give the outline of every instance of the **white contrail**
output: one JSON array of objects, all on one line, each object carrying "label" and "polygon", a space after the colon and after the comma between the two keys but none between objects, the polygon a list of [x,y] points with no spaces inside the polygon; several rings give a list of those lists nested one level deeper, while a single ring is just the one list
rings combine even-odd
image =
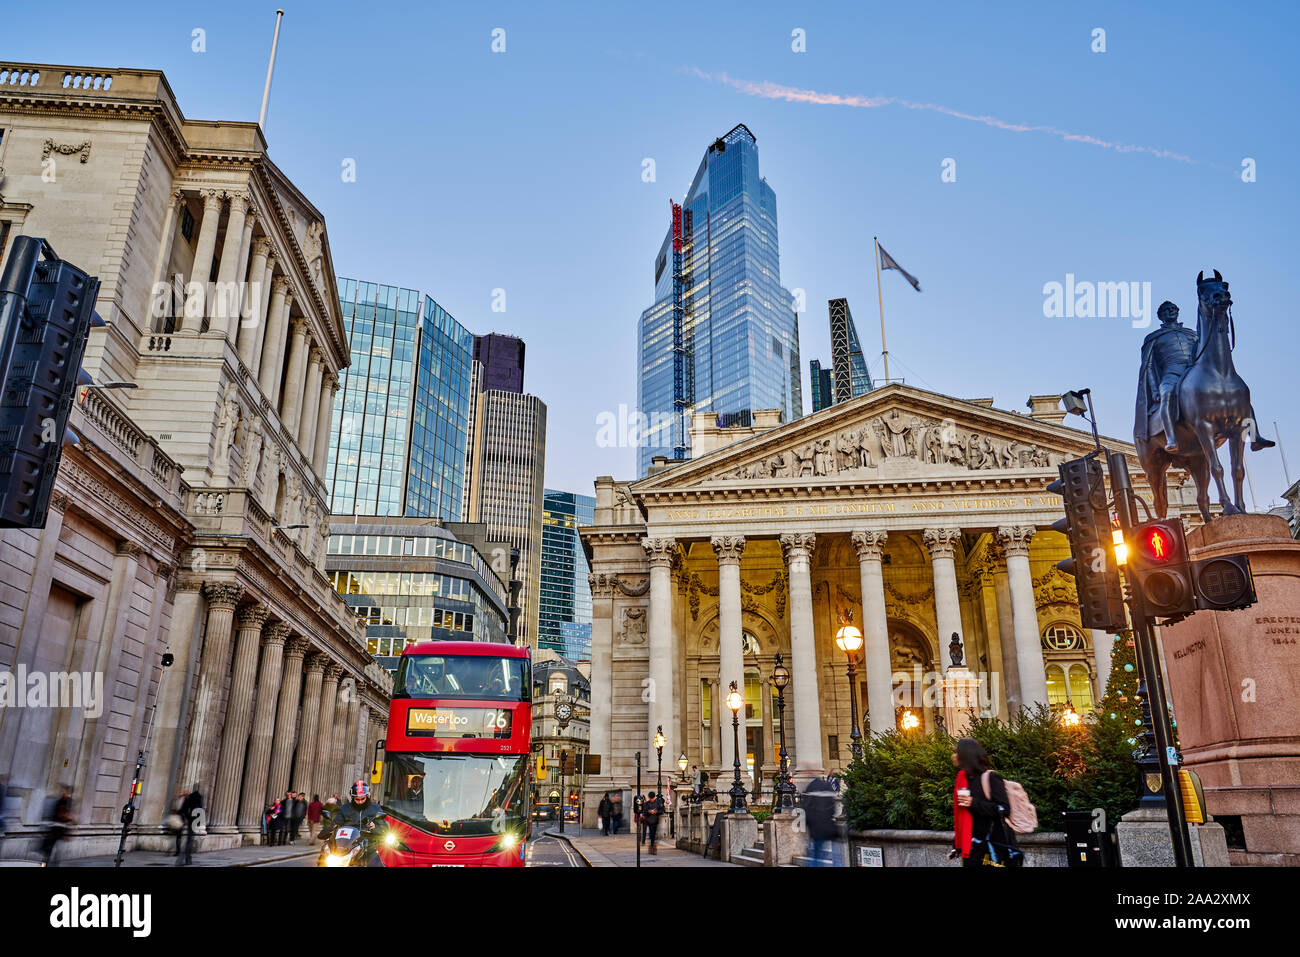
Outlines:
[{"label": "white contrail", "polygon": [[1074,133],[1050,126],[1007,122],[992,116],[967,113],[937,104],[917,102],[890,96],[844,95],[797,88],[767,81],[757,82],[734,78],[725,73],[710,74],[697,68],[687,68],[685,72],[706,80],[721,83],[748,95],[769,99],[792,102],[868,108],[895,106],[913,110],[929,111],[956,118],[977,122],[996,129],[1017,132],[1034,132],[1052,135],[1067,141],[1084,143],[1122,152],[1138,152],[1186,163],[1196,163],[1194,159],[1186,155],[1158,148],[1121,143],[1085,134]]}]

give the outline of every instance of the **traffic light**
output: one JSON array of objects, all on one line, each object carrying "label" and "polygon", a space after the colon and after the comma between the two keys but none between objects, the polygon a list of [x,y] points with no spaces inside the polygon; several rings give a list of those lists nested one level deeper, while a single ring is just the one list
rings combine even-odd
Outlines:
[{"label": "traffic light", "polygon": [[1191,569],[1197,609],[1226,611],[1249,607],[1257,601],[1248,555],[1236,554],[1191,562]]},{"label": "traffic light", "polygon": [[1149,616],[1177,620],[1193,613],[1197,607],[1195,591],[1183,526],[1180,519],[1165,519],[1145,523],[1131,528],[1129,535],[1127,567],[1140,590]]},{"label": "traffic light", "polygon": [[1060,479],[1048,485],[1047,490],[1064,497],[1065,517],[1052,525],[1052,529],[1066,534],[1069,539],[1072,557],[1058,563],[1057,568],[1075,577],[1082,625],[1086,628],[1117,632],[1127,627],[1123,598],[1117,566],[1110,558],[1110,521],[1106,490],[1101,464],[1093,455],[1060,463],[1058,467]]},{"label": "traffic light", "polygon": [[66,424],[78,383],[78,378],[99,289],[99,280],[57,257],[45,240],[21,235],[15,239],[0,285],[0,527],[43,528],[59,462]]}]

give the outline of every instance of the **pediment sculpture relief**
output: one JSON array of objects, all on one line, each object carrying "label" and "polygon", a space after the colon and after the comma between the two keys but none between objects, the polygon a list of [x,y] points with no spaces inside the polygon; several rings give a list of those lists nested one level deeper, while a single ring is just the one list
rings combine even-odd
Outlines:
[{"label": "pediment sculpture relief", "polygon": [[741,465],[728,468],[712,476],[713,480],[804,478],[859,474],[875,471],[885,460],[906,458],[926,465],[945,465],[967,470],[1047,468],[1060,462],[1063,455],[1016,439],[1004,439],[957,425],[953,418],[928,419],[896,408],[857,427],[841,429]]}]

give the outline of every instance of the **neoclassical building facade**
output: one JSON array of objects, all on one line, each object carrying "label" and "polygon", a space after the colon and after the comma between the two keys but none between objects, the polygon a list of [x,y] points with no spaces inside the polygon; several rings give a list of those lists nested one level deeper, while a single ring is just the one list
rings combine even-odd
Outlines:
[{"label": "neoclassical building facade", "polygon": [[[349,356],[324,217],[271,160],[257,123],[186,119],[162,72],[0,63],[0,234],[44,236],[58,253],[102,280],[97,310],[108,325],[92,331],[83,366],[96,383],[117,386],[89,391],[86,412],[104,422],[120,452],[153,441],[177,471],[175,492],[184,526],[166,583],[162,642],[141,665],[152,676],[134,692],[141,718],[150,711],[149,765],[138,819],[145,833],[162,823],[177,791],[198,785],[207,802],[206,844],[217,847],[256,835],[263,804],[288,789],[334,793],[370,761],[371,746],[386,720],[389,679],[365,651],[362,629],[323,571],[329,527],[325,470],[334,391]],[[28,613],[18,624],[20,645],[40,634],[41,618]],[[131,775],[124,771],[113,798],[103,805],[121,807]],[[35,789],[22,800],[40,802]]]},{"label": "neoclassical building facade", "polygon": [[[781,703],[771,679],[777,653],[792,675],[784,696],[786,743],[797,778],[844,767],[850,758],[852,720],[846,655],[833,642],[840,625],[850,619],[865,635],[854,678],[862,733],[905,727],[933,728],[943,718],[937,683],[952,666],[954,635],[965,666],[979,679],[979,711],[1005,717],[1023,705],[1042,703],[1088,712],[1105,691],[1113,637],[1081,628],[1073,579],[1054,566],[1070,552],[1065,536],[1049,529],[1063,514],[1061,497],[1046,490],[1060,462],[1092,450],[1092,436],[1065,426],[1056,395],[1031,397],[1029,415],[994,409],[991,400],[962,401],[895,383],[783,426],[773,413],[757,413],[753,427],[719,429],[706,412],[694,415],[689,462],[663,462],[640,482],[597,478],[594,524],[580,530],[592,567],[593,623],[591,749],[604,757],[603,775],[588,792],[631,785],[636,751],[653,756],[652,737],[662,726],[667,750],[731,780],[737,738],[743,767],[768,791],[779,753]],[[732,680],[746,699],[735,728],[725,699]],[[1182,485],[1170,491],[1173,509],[1192,499]],[[1106,439],[1109,448],[1134,454],[1129,444]]]}]

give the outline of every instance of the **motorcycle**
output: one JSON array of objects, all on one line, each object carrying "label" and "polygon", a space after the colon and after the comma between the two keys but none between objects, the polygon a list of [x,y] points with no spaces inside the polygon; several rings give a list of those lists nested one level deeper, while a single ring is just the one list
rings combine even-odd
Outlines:
[{"label": "motorcycle", "polygon": [[379,830],[373,826],[366,828],[345,824],[337,827],[329,834],[322,846],[317,866],[328,867],[352,867],[385,866],[376,852],[376,848],[381,839]]}]

